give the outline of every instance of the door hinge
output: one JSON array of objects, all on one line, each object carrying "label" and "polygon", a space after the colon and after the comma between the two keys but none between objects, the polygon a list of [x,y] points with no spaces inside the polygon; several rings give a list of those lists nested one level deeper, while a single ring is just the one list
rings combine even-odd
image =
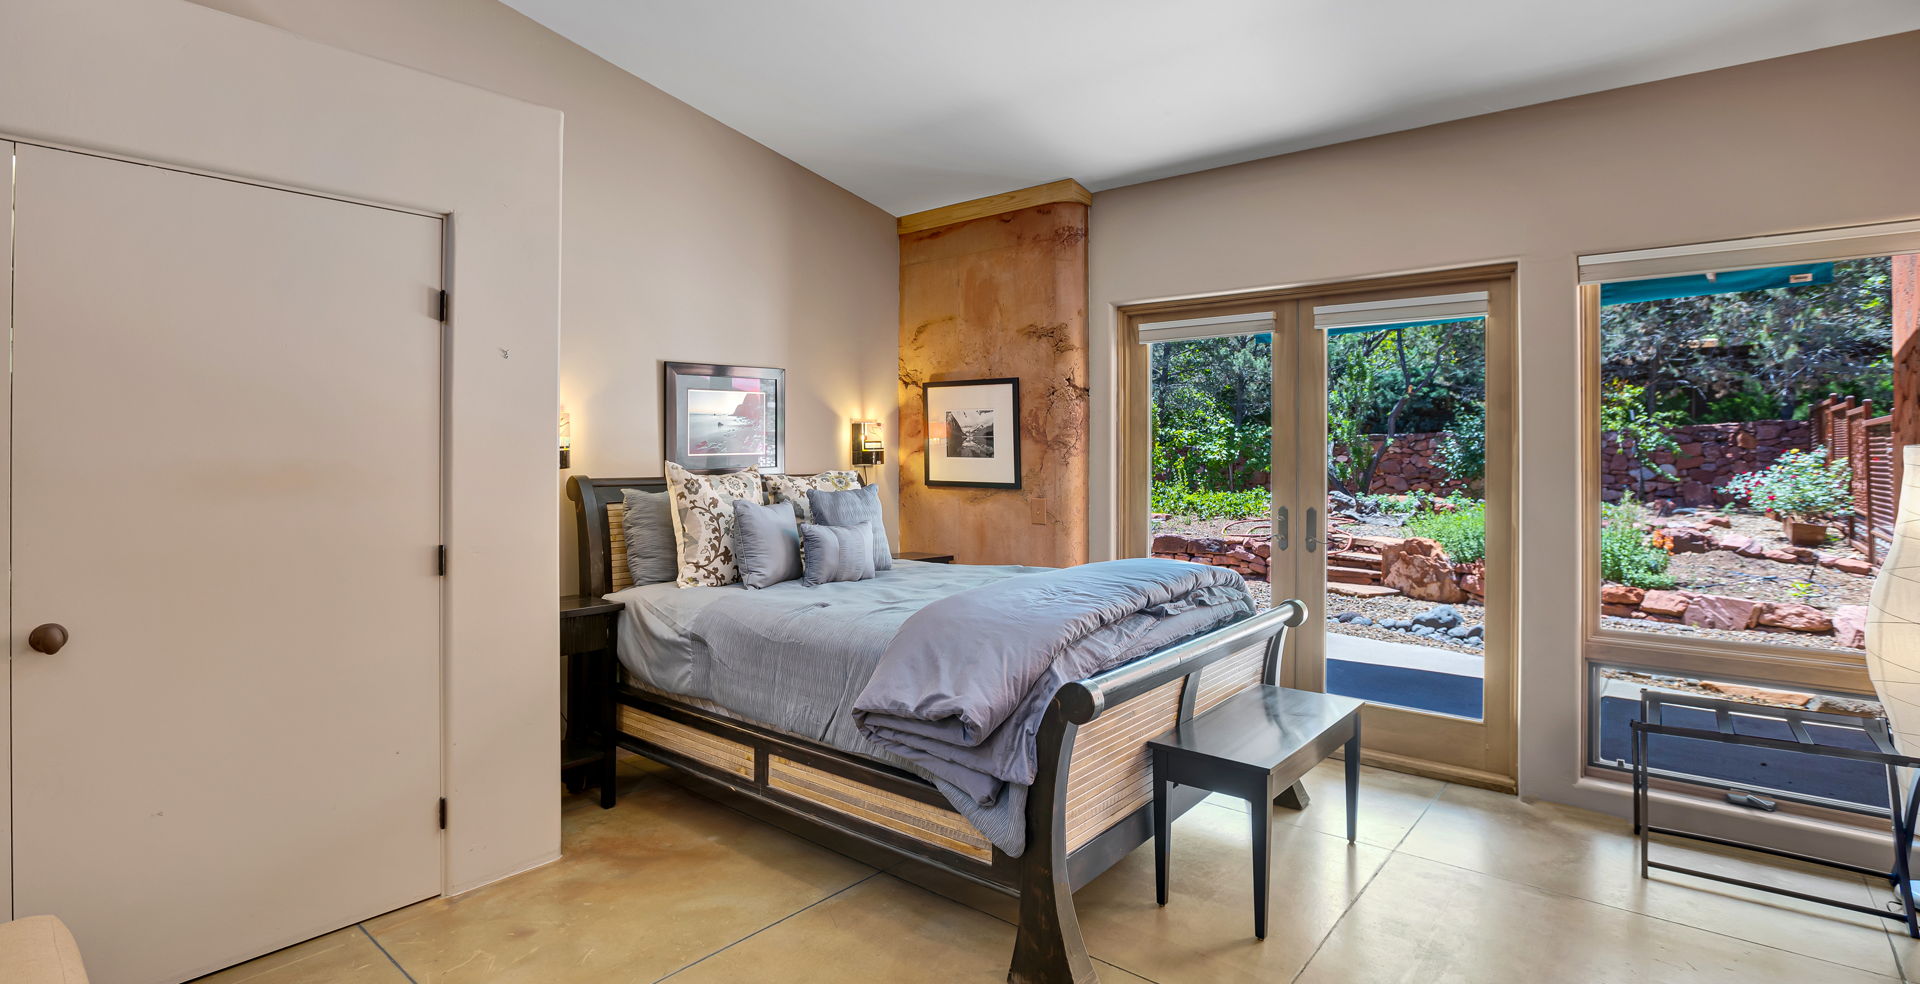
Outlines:
[{"label": "door hinge", "polygon": [[440,830],[446,830],[448,818],[448,803],[447,798],[443,797],[438,800],[438,826]]},{"label": "door hinge", "polygon": [[438,292],[438,315],[437,320],[443,323],[449,321],[450,309],[450,297],[449,292],[443,289]]},{"label": "door hinge", "polygon": [[447,573],[447,546],[443,544],[437,546],[437,559],[436,563],[438,576],[445,576]]}]

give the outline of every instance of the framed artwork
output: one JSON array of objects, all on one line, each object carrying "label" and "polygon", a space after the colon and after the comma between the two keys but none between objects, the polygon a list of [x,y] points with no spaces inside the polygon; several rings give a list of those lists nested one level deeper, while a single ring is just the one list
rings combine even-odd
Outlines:
[{"label": "framed artwork", "polygon": [[926,486],[1021,489],[1020,415],[1017,377],[992,379],[929,382],[924,385],[926,433]]},{"label": "framed artwork", "polygon": [[727,470],[758,466],[763,472],[783,473],[785,460],[785,373],[783,369],[664,362],[664,445],[667,459],[693,470]]}]

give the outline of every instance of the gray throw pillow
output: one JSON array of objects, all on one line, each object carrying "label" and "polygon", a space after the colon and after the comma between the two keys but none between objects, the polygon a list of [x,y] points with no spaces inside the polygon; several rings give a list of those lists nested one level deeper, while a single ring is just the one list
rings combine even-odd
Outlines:
[{"label": "gray throw pillow", "polygon": [[761,588],[802,577],[800,541],[793,504],[785,501],[768,505],[757,504],[746,500],[734,500],[733,505],[735,524],[733,532],[735,560],[743,584],[748,588]]},{"label": "gray throw pillow", "polygon": [[803,582],[810,587],[832,582],[865,580],[875,577],[872,546],[872,526],[864,522],[848,528],[804,523],[797,528],[805,547]]},{"label": "gray throw pillow", "polygon": [[811,490],[808,494],[813,522],[819,525],[849,527],[865,522],[871,526],[873,543],[873,567],[876,572],[892,568],[890,543],[887,538],[877,485],[869,485],[856,490],[842,491]]},{"label": "gray throw pillow", "polygon": [[623,492],[624,510],[622,531],[626,547],[626,557],[629,570],[636,585],[674,581],[678,575],[678,560],[670,510],[670,498],[667,492],[647,492],[626,488]]}]

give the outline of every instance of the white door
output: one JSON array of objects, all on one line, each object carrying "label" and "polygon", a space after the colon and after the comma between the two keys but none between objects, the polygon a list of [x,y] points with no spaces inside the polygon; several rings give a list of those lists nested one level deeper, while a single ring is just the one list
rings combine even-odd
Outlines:
[{"label": "white door", "polygon": [[[179,981],[438,893],[440,885],[440,539],[441,222],[434,218],[22,144],[17,153],[13,349],[12,621],[14,888],[16,914],[54,913],[68,921],[99,984]],[[70,638],[54,655],[33,650],[28,635],[39,624],[63,625]]]}]

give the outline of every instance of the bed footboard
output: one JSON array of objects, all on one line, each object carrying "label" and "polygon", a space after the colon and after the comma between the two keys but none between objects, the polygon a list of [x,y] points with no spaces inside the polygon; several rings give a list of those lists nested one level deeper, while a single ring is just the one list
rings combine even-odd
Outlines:
[{"label": "bed footboard", "polygon": [[[1253,617],[1061,689],[1049,705],[1037,736],[1039,769],[1028,802],[1028,840],[1021,864],[1021,918],[1008,980],[1017,984],[1086,984],[1097,979],[1078,924],[1071,894],[1152,837],[1152,778],[1146,742],[1252,685],[1276,682],[1287,629],[1303,624],[1308,613],[1303,602],[1289,599]],[[1203,797],[1192,794],[1175,799],[1175,812],[1184,812]]]}]

